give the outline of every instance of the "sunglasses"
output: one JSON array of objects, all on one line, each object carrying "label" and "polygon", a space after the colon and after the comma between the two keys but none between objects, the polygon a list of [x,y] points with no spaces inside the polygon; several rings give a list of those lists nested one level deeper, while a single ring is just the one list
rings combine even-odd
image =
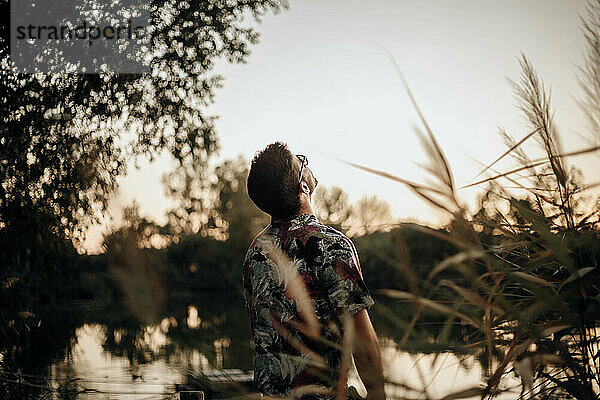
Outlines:
[{"label": "sunglasses", "polygon": [[301,165],[299,177],[299,183],[303,182],[302,181],[302,176],[305,166],[308,166],[308,160],[306,156],[305,155],[297,154],[296,157],[301,161]]}]

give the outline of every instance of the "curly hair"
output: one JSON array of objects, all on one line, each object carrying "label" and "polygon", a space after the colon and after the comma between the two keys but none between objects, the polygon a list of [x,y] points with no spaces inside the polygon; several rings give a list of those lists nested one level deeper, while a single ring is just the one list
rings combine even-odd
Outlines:
[{"label": "curly hair", "polygon": [[248,194],[252,201],[263,211],[275,218],[285,218],[295,215],[300,209],[299,183],[298,179],[299,167],[294,161],[295,157],[290,151],[285,143],[276,142],[266,146],[266,148],[256,153],[252,161],[247,181]]}]

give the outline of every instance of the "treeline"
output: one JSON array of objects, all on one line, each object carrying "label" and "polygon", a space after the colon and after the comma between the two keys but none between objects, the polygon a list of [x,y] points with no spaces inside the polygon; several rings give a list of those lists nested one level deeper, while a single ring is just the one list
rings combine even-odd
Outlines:
[{"label": "treeline", "polygon": [[[79,256],[80,298],[105,302],[119,300],[136,309],[135,298],[150,298],[159,299],[184,293],[239,292],[241,285],[241,266],[247,249],[254,236],[269,223],[269,217],[256,208],[248,197],[245,184],[249,164],[239,157],[235,160],[226,160],[215,168],[215,181],[209,181],[202,191],[203,200],[191,211],[182,204],[168,212],[169,222],[162,227],[143,217],[135,203],[124,209],[122,226],[104,235],[102,246],[105,251],[100,255]],[[375,196],[365,196],[355,204],[350,203],[347,195],[341,188],[318,188],[314,196],[315,212],[322,222],[335,227],[351,235],[358,250],[367,285],[375,292],[382,288],[407,289],[404,262],[424,275],[437,263],[456,251],[448,242],[430,235],[428,228],[415,224],[389,224],[392,220],[389,205]],[[399,259],[398,244],[402,242],[403,258]]]},{"label": "treeline", "polygon": [[[248,171],[248,162],[242,158],[224,161],[192,179],[184,172],[177,170],[165,177],[165,186],[169,195],[176,201],[176,206],[167,213],[168,221],[162,226],[143,216],[135,203],[124,209],[121,226],[105,233],[102,242],[103,253],[96,255],[78,254],[71,241],[42,236],[34,237],[24,268],[3,270],[9,275],[3,281],[2,327],[6,331],[5,338],[13,338],[39,322],[36,317],[40,305],[49,306],[89,300],[102,307],[120,301],[143,321],[154,318],[144,309],[159,311],[166,298],[182,293],[233,292],[239,290],[241,282],[240,268],[246,251],[253,237],[269,223],[269,217],[258,209],[247,196],[245,181]],[[395,258],[398,239],[404,241],[409,255],[424,271],[453,251],[446,243],[427,234],[414,225],[390,225],[391,213],[388,204],[374,196],[361,198],[356,204],[350,204],[347,194],[340,188],[318,188],[314,197],[315,211],[321,221],[352,235],[359,252],[368,285],[374,290],[387,287],[404,288],[402,269],[390,261]],[[21,249],[23,244],[17,242],[21,235],[1,235],[4,246]],[[139,299],[153,299],[157,306],[150,307],[140,306]],[[31,215],[26,225],[32,226]]]},{"label": "treeline", "polygon": [[[230,291],[238,291],[241,286],[241,266],[248,244],[221,240],[199,234],[186,236],[162,249],[136,247],[135,241],[114,243],[105,254],[80,257],[80,273],[89,289],[84,298],[94,298],[94,293],[113,291],[121,296],[149,296],[159,289],[160,295],[175,296],[179,293],[204,293]],[[457,251],[453,245],[426,232],[429,228],[414,224],[403,224],[386,232],[379,231],[353,238],[358,251],[367,286],[374,291],[384,288],[407,289],[406,268],[410,268],[419,276],[425,277],[432,267]],[[398,255],[400,242],[403,254]]]}]

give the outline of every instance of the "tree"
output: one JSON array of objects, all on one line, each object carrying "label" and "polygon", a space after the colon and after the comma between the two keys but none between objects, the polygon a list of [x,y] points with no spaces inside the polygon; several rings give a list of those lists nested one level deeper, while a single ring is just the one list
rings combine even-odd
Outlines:
[{"label": "tree", "polygon": [[379,230],[389,230],[388,224],[392,223],[393,218],[389,204],[383,200],[374,195],[371,196],[364,196],[357,202],[353,209],[352,217],[353,225],[352,230],[348,233],[358,235],[369,234]]},{"label": "tree", "polygon": [[164,258],[156,250],[151,248],[153,240],[159,232],[156,225],[140,215],[138,203],[134,202],[123,209],[122,226],[110,232],[104,234],[102,245],[105,251],[109,272],[118,285],[122,294],[124,303],[138,320],[147,323],[154,321],[163,304],[165,294],[160,274],[164,268]]},{"label": "tree", "polygon": [[256,234],[269,223],[269,219],[268,215],[261,211],[250,199],[247,191],[246,181],[249,172],[248,163],[243,157],[239,156],[238,158],[231,160],[226,160],[215,168],[215,172],[217,181],[213,188],[219,194],[215,205],[215,209],[227,223],[227,232],[228,238],[233,244],[242,248],[246,249]]},{"label": "tree", "polygon": [[240,155],[238,158],[225,160],[210,170],[206,167],[201,173],[194,176],[190,176],[178,169],[166,175],[163,181],[167,190],[167,194],[177,201],[177,206],[168,212],[169,222],[165,230],[176,241],[178,236],[196,234],[207,235],[222,240],[226,239],[242,246],[247,246],[255,235],[268,223],[268,218],[250,199],[247,192],[246,183],[248,172],[248,162]]},{"label": "tree", "polygon": [[205,114],[204,107],[213,101],[215,89],[221,86],[223,78],[212,72],[216,60],[223,58],[231,62],[245,62],[250,52],[250,46],[258,43],[259,33],[247,24],[248,19],[258,20],[269,11],[277,12],[288,6],[285,0],[208,0],[197,2],[155,0],[150,3],[151,13],[150,42],[155,49],[149,62],[151,72],[146,74],[17,74],[12,70],[9,55],[9,0],[0,2],[0,101],[2,108],[0,119],[0,238],[3,249],[15,249],[14,255],[4,256],[3,264],[21,265],[39,245],[31,245],[32,231],[48,231],[54,236],[72,238],[106,206],[109,196],[116,186],[116,177],[124,172],[129,163],[145,155],[151,159],[162,151],[168,151],[189,174],[197,171],[191,166],[205,166],[204,161],[218,148],[213,122],[215,117]]},{"label": "tree", "polygon": [[177,206],[169,212],[169,221],[165,229],[173,243],[168,250],[170,260],[175,266],[174,271],[193,265],[195,279],[202,277],[201,284],[208,285],[214,290],[235,288],[239,286],[239,266],[250,243],[256,234],[269,223],[269,218],[249,198],[246,187],[246,181],[248,174],[248,162],[241,156],[234,159],[225,160],[204,174],[175,182],[165,178],[171,196],[178,202]]},{"label": "tree", "polygon": [[[213,123],[215,117],[205,113],[205,107],[213,101],[216,89],[221,86],[223,78],[213,72],[216,60],[244,63],[260,36],[250,24],[270,11],[277,12],[287,7],[286,0],[207,0],[195,2],[156,0],[150,1],[151,23],[148,30],[154,51],[149,62],[150,73],[141,74],[20,74],[13,71],[9,54],[9,0],[0,0],[0,284],[8,291],[2,303],[10,311],[23,312],[44,301],[40,296],[41,289],[77,276],[73,244],[96,215],[105,210],[110,196],[116,188],[116,178],[127,170],[128,165],[143,158],[151,160],[161,152],[170,152],[184,173],[192,176],[205,167],[206,161],[217,149],[217,139]],[[8,316],[0,325],[0,329],[21,326]],[[128,250],[120,253],[124,258],[140,251],[131,245]],[[18,329],[19,334],[28,330]]]},{"label": "tree", "polygon": [[352,213],[352,208],[347,193],[340,188],[335,186],[330,188],[320,186],[315,191],[313,199],[313,203],[316,215],[322,223],[333,227],[344,232],[348,230],[349,219]]}]

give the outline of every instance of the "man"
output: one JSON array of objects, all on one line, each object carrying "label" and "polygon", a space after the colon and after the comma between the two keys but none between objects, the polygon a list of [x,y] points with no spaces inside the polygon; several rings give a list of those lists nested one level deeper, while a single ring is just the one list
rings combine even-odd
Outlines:
[{"label": "man", "polygon": [[351,349],[360,376],[368,392],[368,398],[376,400],[385,399],[382,365],[376,334],[371,323],[367,310],[373,303],[363,279],[355,247],[344,234],[319,222],[311,209],[311,197],[317,183],[305,156],[293,155],[284,143],[275,142],[256,154],[252,161],[247,183],[249,196],[258,207],[271,216],[271,223],[253,241],[246,255],[243,270],[244,295],[251,322],[255,351],[254,381],[259,391],[266,395],[300,397],[304,399],[329,399],[350,396],[346,391],[347,370],[350,354],[343,349]]}]

